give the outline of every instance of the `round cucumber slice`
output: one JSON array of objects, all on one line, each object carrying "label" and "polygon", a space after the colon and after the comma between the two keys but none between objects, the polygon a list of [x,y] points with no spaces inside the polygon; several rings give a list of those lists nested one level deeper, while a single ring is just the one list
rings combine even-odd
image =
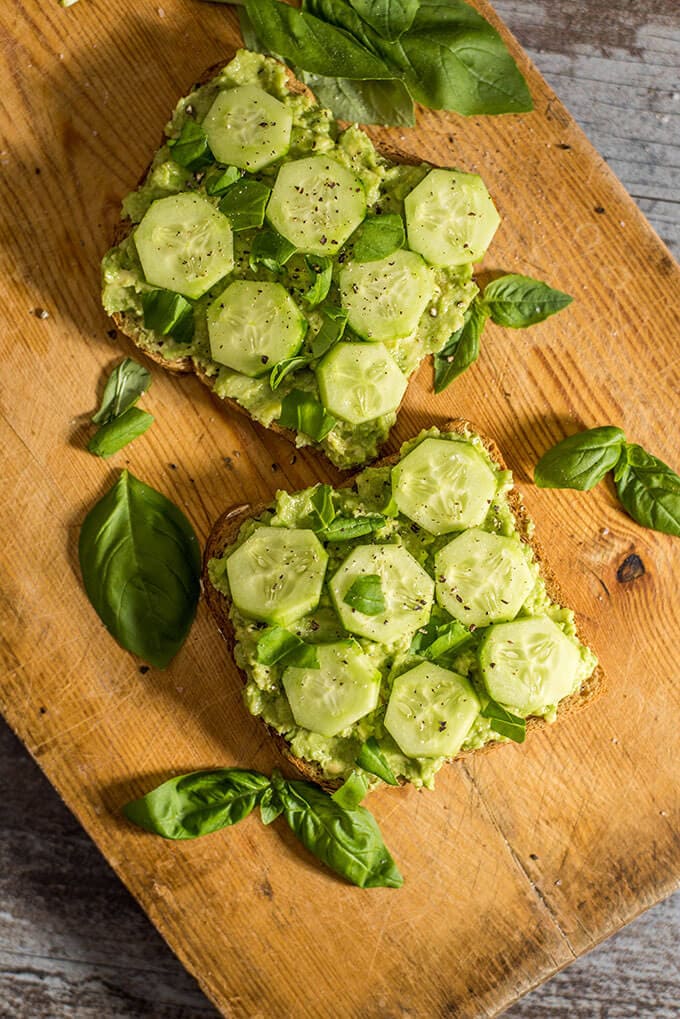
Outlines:
[{"label": "round cucumber slice", "polygon": [[485,519],[497,488],[496,476],[482,454],[469,442],[430,438],[426,438],[392,469],[392,492],[399,511],[430,533],[439,535],[476,526]]},{"label": "round cucumber slice", "polygon": [[281,284],[241,280],[231,283],[209,306],[206,312],[212,359],[248,376],[255,377],[269,372],[276,363],[294,355],[299,349],[305,334],[306,320],[292,298]]},{"label": "round cucumber slice", "polygon": [[282,681],[296,724],[328,738],[336,735],[373,710],[377,706],[380,688],[381,673],[353,640],[315,646],[319,664],[318,668],[287,667],[283,674]]},{"label": "round cucumber slice", "polygon": [[478,528],[471,528],[455,538],[435,555],[436,595],[438,603],[456,619],[468,626],[483,627],[493,623],[514,619],[536,583],[519,539],[486,532]]},{"label": "round cucumber slice", "polygon": [[522,716],[536,714],[556,704],[575,689],[581,656],[577,645],[548,617],[532,617],[491,627],[479,648],[479,661],[483,680],[490,697],[513,712]]},{"label": "round cucumber slice", "polygon": [[316,608],[319,602],[327,564],[326,551],[311,530],[262,526],[231,554],[227,561],[227,575],[232,599],[237,609],[246,616],[282,626],[287,626]]},{"label": "round cucumber slice", "polygon": [[146,280],[151,285],[173,291],[196,300],[233,269],[233,232],[227,218],[208,201],[199,195],[186,192],[159,199],[153,202],[134,232],[134,241]]},{"label": "round cucumber slice", "polygon": [[385,726],[405,755],[412,758],[431,757],[455,757],[480,710],[481,705],[469,681],[461,675],[431,663],[423,663],[395,679],[384,719]]},{"label": "round cucumber slice", "polygon": [[268,165],[285,154],[289,150],[293,116],[283,103],[256,86],[244,85],[220,92],[211,106],[202,123],[211,151],[219,162],[255,172]]},{"label": "round cucumber slice", "polygon": [[366,216],[366,199],[362,183],[356,175],[328,156],[319,155],[286,163],[279,171],[266,211],[267,218],[274,228],[301,251],[318,255],[334,255]]},{"label": "round cucumber slice", "polygon": [[316,374],[322,401],[331,414],[355,425],[371,420],[394,411],[398,408],[407,387],[407,380],[394,359],[382,343],[364,343],[338,342],[317,366]]},{"label": "round cucumber slice", "polygon": [[[417,629],[428,621],[433,598],[434,584],[431,578],[405,548],[393,545],[362,545],[354,548],[330,580],[329,589],[337,612],[344,627],[350,632],[387,645],[402,638],[409,640]],[[380,579],[380,585],[385,605],[385,611],[372,615],[360,611],[343,600],[358,578],[377,575]]]},{"label": "round cucumber slice", "polygon": [[387,341],[408,336],[414,332],[424,311],[434,295],[434,277],[432,271],[417,253],[398,249],[386,258],[370,262],[351,263],[342,270],[339,277],[342,305],[347,310],[349,326],[359,335],[370,341]]},{"label": "round cucumber slice", "polygon": [[444,169],[434,169],[406,196],[405,211],[409,247],[418,252],[430,263],[437,266],[454,266],[480,261],[490,243],[500,222],[500,218],[484,183],[479,175]]}]

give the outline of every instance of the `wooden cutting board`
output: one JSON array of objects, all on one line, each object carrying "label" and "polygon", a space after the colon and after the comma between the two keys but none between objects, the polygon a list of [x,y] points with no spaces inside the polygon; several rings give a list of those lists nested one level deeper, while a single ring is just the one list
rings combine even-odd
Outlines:
[{"label": "wooden cutting board", "polygon": [[225,1016],[409,1017],[492,1015],[675,888],[680,870],[677,825],[679,540],[641,529],[619,510],[608,483],[591,493],[539,491],[530,483],[532,466],[548,445],[578,428],[612,422],[678,469],[680,362],[677,351],[680,275],[669,254],[547,86],[514,45],[537,106],[531,115],[467,120],[451,114],[421,113],[417,130],[370,132],[377,141],[394,139],[414,156],[483,173],[504,220],[484,267],[537,275],[576,297],[568,311],[523,333],[488,326],[479,363],[442,395],[433,396],[427,364],[411,386],[389,449],[422,427],[461,414],[500,442],[558,576],[609,676],[609,691],[598,703],[529,741],[445,769],[434,793],[385,789],[368,801],[407,880],[401,890],[354,890],[317,866],[280,823],[266,830],[254,816],[236,828],[193,843],[171,844],[131,829],[120,816],[120,805],[173,773],[232,763],[268,771],[281,763],[261,728],[242,708],[238,675],[203,606],[187,643],[168,671],[146,670],[107,636],[84,595],[77,566],[77,535],[85,513],[125,466],[183,506],[202,538],[224,507],[340,476],[324,460],[219,409],[199,383],[153,370],[153,386],[142,403],[157,419],[151,431],[107,463],[85,452],[89,420],[107,370],[132,348],[113,332],[99,305],[99,260],[112,234],[121,200],[145,167],[173,103],[209,65],[229,58],[238,42],[235,15],[228,9],[176,0],[155,4],[85,0],[70,12],[37,0],[7,0],[2,7],[2,230],[0,406],[0,630],[2,711],[74,813]]}]

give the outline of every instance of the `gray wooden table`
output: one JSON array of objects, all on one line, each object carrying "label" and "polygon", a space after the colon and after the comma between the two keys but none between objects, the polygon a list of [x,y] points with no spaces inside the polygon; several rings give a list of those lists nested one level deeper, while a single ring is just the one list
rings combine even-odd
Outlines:
[{"label": "gray wooden table", "polygon": [[[157,1019],[191,1019],[217,1015],[120,883],[13,735],[0,721],[0,832],[0,1018],[7,1019],[129,1019],[142,1016]],[[680,0],[496,0],[497,9],[674,253],[680,252]],[[514,1006],[505,1014],[516,1019],[551,1017],[625,1019],[676,1019],[680,1014],[680,974],[677,963],[680,940],[680,894],[652,910]]]}]

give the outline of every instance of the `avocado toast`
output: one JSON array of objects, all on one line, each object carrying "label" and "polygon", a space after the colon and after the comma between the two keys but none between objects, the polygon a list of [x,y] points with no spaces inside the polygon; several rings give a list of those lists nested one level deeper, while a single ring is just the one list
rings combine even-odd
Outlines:
[{"label": "avocado toast", "polygon": [[215,522],[204,553],[204,586],[207,603],[245,679],[245,700],[250,712],[263,718],[282,750],[305,775],[331,788],[351,774],[367,740],[378,749],[398,780],[431,787],[437,770],[448,760],[502,745],[506,735],[535,730],[590,702],[604,687],[604,676],[593,653],[582,641],[553,574],[533,536],[533,528],[496,445],[460,419],[406,442],[400,454],[384,459],[337,490],[322,485],[290,495],[280,491],[273,505],[232,509]]},{"label": "avocado toast", "polygon": [[211,71],[177,106],[162,144],[140,186],[123,203],[124,217],[115,244],[103,260],[103,304],[119,326],[153,360],[174,372],[194,372],[224,402],[303,445],[313,444],[344,469],[373,459],[389,434],[410,376],[427,354],[440,351],[459,327],[477,291],[471,265],[481,259],[500,220],[481,178],[474,174],[410,164],[394,152],[381,156],[363,130],[341,127],[277,61],[241,50],[225,68]]}]

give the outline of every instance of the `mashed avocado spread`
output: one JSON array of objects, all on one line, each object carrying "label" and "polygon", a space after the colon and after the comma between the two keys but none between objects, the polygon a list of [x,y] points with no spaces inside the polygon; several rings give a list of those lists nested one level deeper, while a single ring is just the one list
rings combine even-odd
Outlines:
[{"label": "mashed avocado spread", "polygon": [[[573,613],[550,599],[525,532],[521,535],[507,496],[513,486],[510,473],[499,468],[475,434],[441,433],[434,427],[402,446],[399,465],[367,468],[347,487],[332,489],[319,486],[292,494],[280,490],[268,511],[244,523],[234,544],[207,565],[211,584],[229,600],[237,663],[247,676],[244,698],[249,710],[286,738],[295,756],[317,763],[328,779],[349,776],[364,742],[373,736],[394,774],[420,786],[433,787],[435,773],[452,756],[505,738],[482,713],[492,696],[516,716],[538,716],[554,722],[558,701],[578,690],[597,664],[594,654],[578,640]],[[322,689],[324,676],[313,650],[323,646],[346,647],[363,661],[362,698],[376,675],[376,694],[365,713],[330,736],[299,724],[300,715],[315,709],[314,684]],[[280,547],[270,539],[252,561],[252,569],[228,571],[230,558],[253,545],[253,537],[288,532],[307,544],[319,542],[315,563],[318,588],[308,578],[294,596],[293,620],[280,627],[264,607],[266,585],[273,591],[284,578],[283,561],[269,563],[267,549]],[[402,556],[407,576],[404,606],[392,596],[390,574],[379,566],[353,570],[351,565],[373,554],[376,564],[385,551]],[[271,635],[287,635],[313,657],[263,664],[262,642]],[[447,753],[432,753],[447,725],[464,726]],[[373,531],[333,541],[333,521],[351,532],[351,525],[369,521]],[[357,674],[350,669],[333,692],[341,702]],[[414,725],[416,740],[428,735],[429,754],[413,754]],[[254,612],[243,613],[235,604],[255,595]],[[453,714],[444,694],[449,683],[458,699]],[[427,683],[411,690],[410,676],[419,677],[425,666]],[[265,587],[252,587],[252,576],[262,568]],[[304,682],[312,685],[306,702],[298,696]],[[294,573],[300,562],[287,558],[284,570]],[[451,646],[435,638],[457,634]]]},{"label": "mashed avocado spread", "polygon": [[[213,78],[180,100],[166,129],[167,142],[157,151],[143,184],[124,199],[122,212],[132,225],[129,234],[103,258],[103,303],[107,312],[120,314],[138,346],[171,362],[189,357],[198,370],[210,378],[217,396],[234,399],[265,427],[280,419],[283,399],[294,390],[319,396],[313,340],[321,328],[326,308],[337,309],[341,304],[339,275],[352,253],[351,241],[329,258],[332,265],[332,280],[327,296],[314,307],[303,298],[314,281],[314,273],[304,255],[298,251],[275,272],[261,264],[250,265],[257,229],[233,229],[234,269],[189,304],[193,307],[194,335],[188,340],[145,327],[143,298],[156,289],[146,280],[135,239],[138,226],[155,201],[184,193],[200,196],[217,209],[221,196],[209,193],[210,172],[204,167],[191,171],[173,159],[173,143],[189,125],[201,125],[219,94],[250,85],[277,99],[289,112],[292,123],[289,148],[282,157],[256,171],[241,176],[272,188],[282,167],[295,160],[323,154],[355,174],[364,190],[367,216],[404,215],[404,200],[432,169],[428,166],[396,164],[379,155],[367,135],[356,126],[341,130],[331,114],[306,95],[296,95],[289,91],[285,69],[277,61],[243,50]],[[306,336],[297,354],[304,359],[273,389],[268,374],[253,377],[213,360],[205,311],[230,283],[240,279],[282,284],[306,320]],[[415,328],[407,335],[382,340],[404,377],[410,375],[426,355],[440,350],[463,323],[464,314],[477,291],[469,264],[444,267],[422,264],[427,275],[426,304]],[[337,466],[346,467],[365,462],[376,456],[397,416],[395,410],[356,424],[337,417],[329,433],[318,438],[298,429],[298,446],[316,441]],[[353,342],[361,339],[347,326],[343,339]]]}]

